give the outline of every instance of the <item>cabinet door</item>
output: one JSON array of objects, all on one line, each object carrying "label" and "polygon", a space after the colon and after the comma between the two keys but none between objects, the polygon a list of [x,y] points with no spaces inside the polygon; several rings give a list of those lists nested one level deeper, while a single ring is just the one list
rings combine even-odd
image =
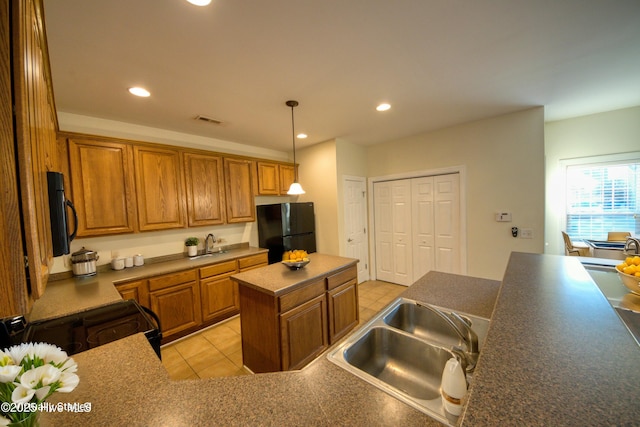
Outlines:
[{"label": "cabinet door", "polygon": [[224,160],[227,221],[228,223],[249,222],[255,221],[255,206],[252,176],[253,161],[242,159],[225,158]]},{"label": "cabinet door", "polygon": [[268,265],[268,257],[267,253],[261,253],[259,254],[253,255],[238,259],[239,269],[240,272],[246,271],[252,269],[262,267]]},{"label": "cabinet door", "polygon": [[124,300],[133,299],[141,305],[149,308],[149,298],[146,280],[139,280],[131,282],[114,285]]},{"label": "cabinet door", "polygon": [[326,298],[323,294],[280,315],[282,362],[282,370],[300,369],[325,350],[328,346],[326,311]]},{"label": "cabinet door", "polygon": [[344,336],[358,324],[359,320],[359,311],[358,300],[357,283],[357,279],[353,279],[348,282],[328,292],[329,331],[329,341],[331,345]]},{"label": "cabinet door", "polygon": [[136,188],[139,229],[143,231],[177,228],[182,228],[186,226],[184,188],[180,155],[180,151],[144,146],[134,146]]},{"label": "cabinet door", "polygon": [[279,195],[280,191],[279,186],[279,181],[278,164],[266,162],[257,162],[257,171],[258,177],[257,181],[258,185],[258,195]]},{"label": "cabinet door", "polygon": [[201,324],[201,310],[199,286],[196,281],[185,283],[150,292],[149,296],[150,300],[151,310],[157,314],[160,320],[163,336],[163,342],[167,342],[173,338],[172,336]]},{"label": "cabinet door", "polygon": [[131,233],[136,231],[135,212],[135,193],[133,173],[133,150],[129,144],[69,138],[68,143],[72,189],[72,198],[78,214],[78,237],[96,236],[123,233]]},{"label": "cabinet door", "polygon": [[184,153],[184,160],[187,202],[188,226],[195,226],[224,224],[226,215],[225,208],[225,200],[223,166],[221,157],[188,153]]},{"label": "cabinet door", "polygon": [[222,320],[239,313],[239,305],[238,284],[231,279],[229,275],[228,277],[205,279],[200,282],[202,298],[202,316],[204,322],[216,320]]},{"label": "cabinet door", "polygon": [[279,164],[279,187],[281,195],[286,195],[291,185],[295,180],[295,165],[287,165]]}]

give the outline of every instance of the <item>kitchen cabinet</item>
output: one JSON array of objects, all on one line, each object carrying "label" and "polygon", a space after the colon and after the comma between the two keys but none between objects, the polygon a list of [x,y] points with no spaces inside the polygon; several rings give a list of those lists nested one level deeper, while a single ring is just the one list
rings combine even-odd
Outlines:
[{"label": "kitchen cabinet", "polygon": [[230,276],[238,271],[238,265],[237,260],[233,260],[200,268],[199,270],[202,310],[202,320],[205,322],[213,322],[225,319],[239,313],[239,300],[237,284],[231,280]]},{"label": "kitchen cabinet", "polygon": [[254,161],[240,158],[224,158],[225,193],[226,197],[227,219],[227,223],[251,222],[255,221],[255,205],[253,185],[253,175]]},{"label": "kitchen cabinet", "polygon": [[163,335],[163,344],[194,330],[202,324],[201,298],[196,268],[180,272],[168,274],[148,279],[148,284],[150,307],[159,317]]},{"label": "kitchen cabinet", "polygon": [[184,187],[183,172],[180,151],[171,149],[152,146],[134,145],[135,175],[138,217],[138,223],[140,231],[148,231],[186,227],[186,206],[184,194]]},{"label": "kitchen cabinet", "polygon": [[186,187],[188,222],[188,226],[197,226],[225,224],[226,218],[223,159],[219,156],[200,154],[185,152],[183,156]]},{"label": "kitchen cabinet", "polygon": [[357,270],[354,266],[343,271],[327,277],[327,292],[328,312],[329,334],[329,343],[333,344],[343,337],[357,325],[359,321],[359,309],[357,279]]},{"label": "kitchen cabinet", "polygon": [[232,276],[239,284],[243,358],[243,363],[254,372],[269,372],[300,369],[321,353],[331,344],[352,330],[359,321],[356,260],[315,253],[310,255],[311,262],[301,271],[289,271],[281,263],[271,264],[258,271],[249,270]]},{"label": "kitchen cabinet", "polygon": [[130,144],[114,141],[89,140],[76,137],[68,137],[67,142],[69,156],[72,190],[71,199],[76,207],[78,218],[78,226],[77,237],[84,237],[128,233],[137,231],[136,218],[136,197],[134,177],[133,148]]},{"label": "kitchen cabinet", "polygon": [[114,285],[124,300],[133,299],[141,305],[149,308],[149,296],[147,282],[146,280],[138,280]]},{"label": "kitchen cabinet", "polygon": [[1,119],[0,148],[1,157],[0,170],[3,190],[1,198],[0,232],[3,236],[2,250],[3,256],[0,275],[0,290],[3,296],[0,306],[0,317],[28,313],[33,302],[43,294],[53,260],[50,226],[47,181],[46,172],[59,170],[60,166],[56,144],[57,119],[53,95],[44,23],[42,2],[38,0],[25,0],[9,1],[3,0],[0,4],[0,54],[2,58],[0,72]]},{"label": "kitchen cabinet", "polygon": [[317,293],[315,297],[280,314],[280,326],[282,370],[300,369],[324,351],[328,346],[326,298],[324,291],[324,280],[321,280],[302,290],[301,295],[290,295],[294,292],[280,299],[281,308],[293,300],[304,299]]},{"label": "kitchen cabinet", "polygon": [[295,179],[295,170],[294,165],[290,164],[276,163],[272,162],[256,161],[257,179],[257,195],[286,195],[291,183],[293,183]]},{"label": "kitchen cabinet", "polygon": [[238,259],[239,271],[242,272],[253,269],[263,267],[268,265],[268,256],[266,252],[248,256]]}]

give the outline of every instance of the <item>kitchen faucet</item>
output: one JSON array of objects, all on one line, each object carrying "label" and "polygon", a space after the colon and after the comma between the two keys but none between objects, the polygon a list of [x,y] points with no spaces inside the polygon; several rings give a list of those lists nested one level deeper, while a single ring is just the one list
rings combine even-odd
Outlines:
[{"label": "kitchen faucet", "polygon": [[[214,247],[216,241],[215,236],[211,233],[210,233],[206,236],[204,245],[205,249],[205,254],[208,254],[213,252],[213,245]],[[209,244],[209,241],[211,241],[211,244]]]},{"label": "kitchen faucet", "polygon": [[[446,313],[433,306],[427,304],[415,303],[419,306],[429,309],[445,321],[455,332],[464,343],[466,347],[466,351],[463,352],[465,360],[463,364],[465,368],[466,373],[471,373],[474,371],[479,355],[478,337],[471,327],[470,322],[466,320],[461,316],[454,312]],[[459,355],[459,347],[455,347],[451,350]]]},{"label": "kitchen faucet", "polygon": [[635,255],[640,255],[640,239],[629,237],[628,237],[624,247],[624,252],[628,254],[630,254],[631,247],[634,246],[635,250]]}]

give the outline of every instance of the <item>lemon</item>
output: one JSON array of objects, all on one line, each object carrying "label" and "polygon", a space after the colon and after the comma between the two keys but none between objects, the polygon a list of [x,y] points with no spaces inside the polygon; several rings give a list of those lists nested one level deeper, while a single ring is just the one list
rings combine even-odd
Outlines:
[{"label": "lemon", "polygon": [[632,260],[633,264],[637,266],[640,266],[640,256],[634,256]]},{"label": "lemon", "polygon": [[629,257],[631,256],[625,258],[625,263],[628,265],[632,265],[633,263],[633,257]]},{"label": "lemon", "polygon": [[629,265],[623,268],[623,273],[631,275],[633,275],[635,274],[637,270],[635,265]]}]

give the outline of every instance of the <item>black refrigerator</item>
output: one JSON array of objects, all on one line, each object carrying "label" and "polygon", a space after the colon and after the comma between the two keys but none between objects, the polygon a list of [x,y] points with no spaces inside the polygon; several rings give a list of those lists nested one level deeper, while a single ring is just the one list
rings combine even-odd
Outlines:
[{"label": "black refrigerator", "polygon": [[303,203],[287,203],[264,205],[257,205],[257,218],[260,247],[269,249],[268,258],[269,264],[280,262],[284,251],[298,249],[305,250],[309,253],[316,252],[314,202],[305,202]]}]

